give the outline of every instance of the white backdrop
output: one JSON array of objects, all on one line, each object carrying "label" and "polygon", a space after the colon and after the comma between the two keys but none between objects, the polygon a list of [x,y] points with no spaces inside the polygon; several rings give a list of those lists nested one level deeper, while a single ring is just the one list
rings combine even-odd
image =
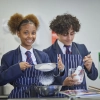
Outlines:
[{"label": "white backdrop", "polygon": [[[74,41],[75,41],[79,43],[83,43],[87,46],[88,50],[92,52],[91,54],[95,63],[95,64],[98,69],[98,53],[100,50],[100,45],[99,47],[100,39],[100,32],[99,34],[100,26],[100,10],[99,12],[100,6],[100,0],[0,0],[0,38],[3,38],[4,40],[4,46],[3,54],[10,50],[14,49],[20,44],[14,39],[16,38],[12,35],[8,33],[4,32],[3,27],[4,23],[3,22],[4,19],[9,19],[11,15],[17,12],[22,14],[25,15],[32,13],[40,17],[43,24],[40,24],[41,29],[42,27],[41,31],[39,30],[37,38],[39,38],[38,41],[38,45],[34,45],[34,47],[41,50],[51,45],[51,33],[49,28],[49,24],[50,22],[56,15],[65,13],[69,13],[76,16],[80,21],[81,23],[81,29],[79,33],[77,33]],[[90,85],[98,87],[100,87],[100,79],[95,80],[97,81],[92,81],[87,78],[87,84]],[[4,93],[8,93],[9,92],[8,90]],[[7,87],[6,85],[5,87]],[[4,89],[6,90],[6,88]]]}]

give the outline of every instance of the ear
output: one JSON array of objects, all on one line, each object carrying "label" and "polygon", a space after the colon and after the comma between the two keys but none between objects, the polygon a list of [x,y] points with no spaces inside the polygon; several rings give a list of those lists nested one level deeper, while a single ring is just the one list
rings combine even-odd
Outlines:
[{"label": "ear", "polygon": [[17,36],[20,37],[20,34],[18,30],[17,32]]}]

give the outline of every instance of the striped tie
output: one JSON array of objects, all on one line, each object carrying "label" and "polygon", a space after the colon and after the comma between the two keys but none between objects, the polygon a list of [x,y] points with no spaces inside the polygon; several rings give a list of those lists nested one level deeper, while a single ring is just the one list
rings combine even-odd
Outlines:
[{"label": "striped tie", "polygon": [[71,53],[69,49],[71,47],[69,46],[64,45],[65,48],[66,46],[66,54],[70,54]]},{"label": "striped tie", "polygon": [[31,56],[31,52],[30,51],[26,51],[26,53],[25,53],[27,57],[26,62],[30,63],[28,64],[33,64],[33,62]]}]

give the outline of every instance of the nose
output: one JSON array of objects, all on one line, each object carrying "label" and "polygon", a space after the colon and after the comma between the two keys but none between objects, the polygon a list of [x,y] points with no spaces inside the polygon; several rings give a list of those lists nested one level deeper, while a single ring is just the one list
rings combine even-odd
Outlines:
[{"label": "nose", "polygon": [[67,37],[70,41],[71,38],[71,35],[69,34],[68,33]]},{"label": "nose", "polygon": [[31,32],[30,34],[29,32],[28,37],[30,37],[31,39],[32,35]]}]

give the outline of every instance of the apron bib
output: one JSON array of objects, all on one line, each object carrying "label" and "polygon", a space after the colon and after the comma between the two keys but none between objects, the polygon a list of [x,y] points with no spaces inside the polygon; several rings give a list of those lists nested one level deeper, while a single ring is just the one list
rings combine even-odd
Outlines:
[{"label": "apron bib", "polygon": [[[64,55],[64,65],[65,65],[65,72],[66,72],[66,77],[68,77],[69,76],[69,74],[72,74],[69,72],[69,69],[76,69],[78,66],[81,66],[83,64],[83,59],[82,59],[82,56],[80,54],[66,54],[66,55]],[[80,85],[68,86],[68,88],[67,89],[85,89],[84,84],[86,84],[86,83],[84,83],[84,81]],[[83,80],[85,79],[83,78]],[[82,66],[83,67],[83,66]],[[84,68],[83,69],[84,69]],[[84,76],[85,77],[85,76]]]}]

